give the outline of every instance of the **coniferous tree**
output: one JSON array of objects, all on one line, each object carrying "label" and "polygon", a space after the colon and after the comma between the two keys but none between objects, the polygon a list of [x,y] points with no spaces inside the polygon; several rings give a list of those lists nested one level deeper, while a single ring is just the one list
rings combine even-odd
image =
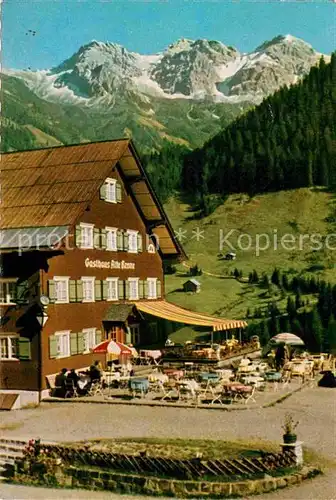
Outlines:
[{"label": "coniferous tree", "polygon": [[271,279],[272,283],[278,286],[280,286],[280,273],[278,269],[276,268],[275,268],[272,274]]},{"label": "coniferous tree", "polygon": [[327,352],[329,352],[334,355],[336,355],[336,322],[335,318],[332,314],[329,319],[328,325],[325,338],[325,345]]},{"label": "coniferous tree", "polygon": [[324,330],[322,322],[317,309],[314,309],[309,316],[309,328],[310,332],[311,344],[310,349],[314,352],[323,352],[323,346],[324,336],[323,334]]}]

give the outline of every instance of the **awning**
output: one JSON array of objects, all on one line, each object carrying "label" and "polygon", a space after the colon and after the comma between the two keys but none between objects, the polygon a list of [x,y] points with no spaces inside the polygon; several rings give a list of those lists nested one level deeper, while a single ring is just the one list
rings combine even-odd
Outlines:
[{"label": "awning", "polygon": [[57,246],[60,242],[69,232],[69,228],[66,226],[58,226],[56,227],[36,227],[30,228],[8,229],[4,229],[0,231],[0,249],[18,249],[22,251],[43,248],[52,248],[56,245]]},{"label": "awning", "polygon": [[140,301],[136,303],[137,309],[143,312],[154,316],[181,323],[186,324],[211,327],[215,331],[228,330],[232,329],[243,328],[247,326],[247,322],[240,320],[230,320],[222,318],[214,317],[204,314],[191,311],[178,306],[163,300],[157,301]]}]

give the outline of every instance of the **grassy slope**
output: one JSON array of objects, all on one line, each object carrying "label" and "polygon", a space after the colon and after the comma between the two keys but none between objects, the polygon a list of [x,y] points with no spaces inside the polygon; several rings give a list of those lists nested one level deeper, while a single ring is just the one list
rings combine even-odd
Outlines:
[{"label": "grassy slope", "polygon": [[[336,271],[334,267],[332,250],[313,251],[307,246],[301,252],[298,248],[289,252],[280,248],[263,251],[257,258],[254,248],[248,251],[237,250],[237,259],[233,263],[219,258],[220,248],[219,229],[226,231],[233,229],[239,231],[229,239],[235,247],[239,233],[249,233],[254,241],[257,234],[264,233],[273,236],[276,228],[279,238],[285,234],[293,234],[298,240],[299,234],[306,234],[320,233],[324,235],[334,232],[334,224],[325,220],[333,216],[336,204],[333,194],[316,189],[300,189],[294,191],[271,193],[250,198],[245,195],[230,196],[227,201],[208,217],[201,219],[193,218],[194,214],[188,205],[172,199],[166,207],[175,230],[181,228],[187,232],[183,243],[191,263],[197,263],[206,272],[227,276],[236,267],[242,270],[245,277],[255,268],[259,274],[265,272],[270,275],[276,266],[283,272],[306,274],[312,274],[336,283]],[[244,318],[247,309],[265,305],[274,299],[281,308],[285,307],[287,297],[280,294],[273,294],[260,287],[228,278],[220,278],[203,274],[198,278],[203,289],[200,294],[186,294],[179,290],[186,279],[186,268],[180,265],[176,275],[166,277],[166,291],[168,300],[191,309],[230,318]],[[197,228],[204,232],[198,243],[192,231]],[[184,330],[180,332],[183,338],[187,338],[188,332]],[[230,251],[230,248],[223,248],[222,252]],[[314,303],[314,297],[309,298]],[[335,239],[330,242],[336,244]]]}]

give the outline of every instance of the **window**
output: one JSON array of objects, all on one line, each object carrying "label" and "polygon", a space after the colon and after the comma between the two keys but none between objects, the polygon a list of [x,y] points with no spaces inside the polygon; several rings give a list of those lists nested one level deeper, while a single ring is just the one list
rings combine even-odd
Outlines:
[{"label": "window", "polygon": [[5,304],[12,303],[15,301],[16,295],[16,279],[12,281],[1,282],[0,285],[0,303]]},{"label": "window", "polygon": [[100,190],[100,195],[101,199],[111,203],[120,203],[122,200],[122,195],[121,184],[115,179],[111,178],[107,178],[102,186]]},{"label": "window", "polygon": [[117,341],[118,328],[116,326],[112,326],[109,331],[109,336],[113,341]]},{"label": "window", "polygon": [[138,249],[138,231],[129,230],[127,231],[128,239],[128,251],[130,252],[137,253]]},{"label": "window", "polygon": [[138,345],[140,342],[140,328],[138,324],[136,324],[130,326],[131,336],[131,343],[134,345]]},{"label": "window", "polygon": [[62,331],[58,332],[55,332],[55,336],[57,340],[57,357],[66,357],[70,356],[70,331]]},{"label": "window", "polygon": [[96,329],[94,328],[89,328],[87,329],[83,329],[84,353],[85,352],[89,352],[91,351],[89,350],[94,348],[96,344]]},{"label": "window", "polygon": [[18,357],[18,336],[17,336],[11,335],[13,336],[8,336],[0,337],[0,359],[17,359]]},{"label": "window", "polygon": [[149,278],[147,279],[148,293],[148,299],[156,299],[157,297],[157,278]]},{"label": "window", "polygon": [[117,230],[116,228],[112,228],[106,227],[106,249],[112,251],[117,251]]},{"label": "window", "polygon": [[54,277],[55,291],[55,302],[58,303],[68,303],[69,301],[69,277]]},{"label": "window", "polygon": [[139,299],[139,278],[129,278],[128,281],[128,298],[131,300],[135,300]]},{"label": "window", "polygon": [[94,283],[95,281],[95,277],[82,277],[81,280],[82,280],[83,294],[83,302],[94,302],[95,300],[95,287]]},{"label": "window", "polygon": [[119,287],[118,282],[118,278],[107,278],[107,300],[110,301],[117,300],[119,299],[118,288]]},{"label": "window", "polygon": [[94,225],[92,224],[87,224],[81,223],[79,227],[80,227],[80,238],[79,243],[81,248],[89,249],[93,249],[94,247]]}]

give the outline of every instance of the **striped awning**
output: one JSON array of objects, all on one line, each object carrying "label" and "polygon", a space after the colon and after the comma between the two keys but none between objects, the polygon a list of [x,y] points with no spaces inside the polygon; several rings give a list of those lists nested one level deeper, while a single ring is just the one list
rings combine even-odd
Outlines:
[{"label": "striped awning", "polygon": [[201,313],[194,312],[163,300],[158,300],[156,301],[140,301],[135,304],[137,309],[145,313],[172,321],[186,324],[209,327],[216,331],[244,328],[247,326],[247,322],[240,320],[230,320],[222,318],[214,317]]}]

